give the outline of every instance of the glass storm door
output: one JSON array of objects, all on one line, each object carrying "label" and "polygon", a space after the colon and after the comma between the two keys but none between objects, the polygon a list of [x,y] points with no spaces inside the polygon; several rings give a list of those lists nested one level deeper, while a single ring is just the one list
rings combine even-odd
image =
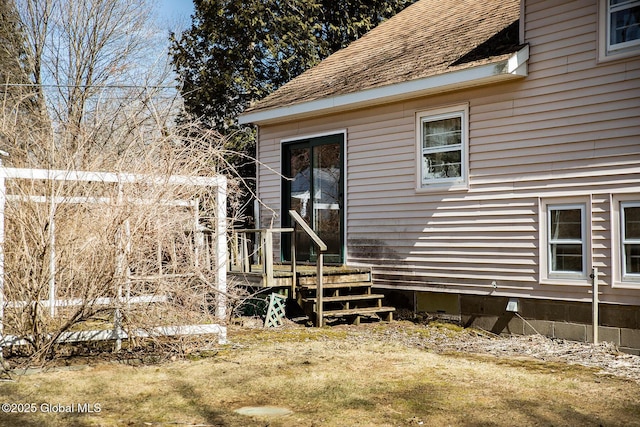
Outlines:
[{"label": "glass storm door", "polygon": [[[329,249],[325,253],[325,262],[341,264],[343,260],[343,153],[343,134],[339,134],[303,140],[285,144],[283,148],[283,172],[288,179],[283,179],[283,224],[288,227],[293,224],[288,212],[291,208],[297,211],[327,245]],[[304,231],[298,229],[296,236],[296,256],[298,261],[314,262],[317,257],[317,249]],[[283,240],[283,259],[290,260],[290,250],[291,240],[284,235]]]}]

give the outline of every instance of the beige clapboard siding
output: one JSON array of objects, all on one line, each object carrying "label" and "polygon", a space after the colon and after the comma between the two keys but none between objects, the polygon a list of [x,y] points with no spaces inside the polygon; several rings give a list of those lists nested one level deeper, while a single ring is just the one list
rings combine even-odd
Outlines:
[{"label": "beige clapboard siding", "polygon": [[[557,48],[564,48],[567,46],[581,46],[581,41],[586,40],[595,40],[596,36],[594,31],[596,25],[591,8],[582,8],[576,12],[574,11],[569,21],[562,22],[566,15],[562,14],[547,17],[543,20],[532,21],[528,20],[527,32],[527,36],[531,40],[535,40],[535,44],[548,44]],[[558,32],[548,33],[548,25],[555,25],[559,28]],[[585,49],[581,47],[577,50]]]},{"label": "beige clapboard siding", "polygon": [[[442,291],[471,293],[482,287],[491,292],[493,281],[501,282],[501,291],[504,292],[504,288],[508,288],[510,293],[517,292],[530,293],[536,290],[534,278],[536,274],[535,268],[528,271],[504,271],[494,268],[489,271],[481,271],[477,269],[465,269],[463,264],[456,265],[454,268],[441,266],[426,267],[430,264],[417,265],[407,265],[394,264],[391,259],[375,270],[373,276],[374,283],[379,286],[402,287],[409,285],[414,289],[425,289]],[[518,287],[512,287],[506,283],[518,283]],[[447,284],[447,288],[439,289],[440,284]]]},{"label": "beige clapboard siding", "polygon": [[[268,143],[259,151],[279,169],[281,139],[347,129],[347,263],[374,266],[374,280],[378,285],[420,289],[437,289],[448,292],[511,295],[584,301],[589,300],[588,284],[574,285],[540,284],[539,263],[542,250],[539,200],[564,200],[575,195],[588,202],[592,264],[600,269],[603,302],[640,304],[640,290],[611,287],[613,271],[619,261],[612,259],[612,194],[636,193],[640,201],[640,56],[622,60],[597,63],[597,1],[587,0],[564,1],[526,1],[526,37],[530,45],[529,76],[522,80],[301,121],[297,123],[261,127],[260,137]],[[416,191],[416,168],[415,113],[468,102],[470,114],[470,188],[459,191]],[[261,171],[260,195],[279,205],[280,181],[269,172]],[[497,291],[491,287],[492,280],[499,283]]]},{"label": "beige clapboard siding", "polygon": [[[564,97],[554,91],[545,96],[540,95],[535,98],[537,105],[530,101],[529,105],[511,106],[503,110],[495,109],[484,113],[474,112],[474,121],[470,126],[473,137],[481,137],[489,134],[511,133],[512,127],[517,124],[513,122],[514,117],[518,117],[518,126],[539,126],[541,121],[546,121],[548,126],[558,125],[563,126],[568,120],[575,124],[580,124],[583,117],[598,113],[621,112],[622,116],[614,116],[621,119],[626,114],[632,116],[633,112],[640,104],[630,91],[629,84],[621,83],[617,91],[611,87],[606,91],[600,87],[599,93],[592,93],[585,97],[584,91],[567,91]],[[549,122],[549,112],[545,107],[550,102],[554,102],[554,109],[556,113],[553,118],[554,122]],[[610,116],[603,116],[601,121],[608,121]]]},{"label": "beige clapboard siding", "polygon": [[[385,135],[379,135],[373,138],[362,138],[361,135],[353,131],[349,131],[349,140],[354,141],[354,144],[359,143],[364,145],[360,146],[349,147],[348,156],[356,160],[362,157],[370,157],[373,153],[375,157],[381,157],[387,154],[400,153],[408,153],[416,151],[406,148],[406,139],[413,139],[415,133],[413,124],[404,126],[403,132],[401,132]],[[384,124],[377,124],[379,126]]]},{"label": "beige clapboard siding", "polygon": [[[394,148],[388,148],[390,149],[376,150],[375,156],[370,154],[366,156],[358,156],[351,154],[349,157],[350,172],[357,173],[365,173],[373,168],[379,168],[383,170],[389,168],[397,170],[397,167],[389,166],[390,165],[397,165],[400,163],[405,163],[412,166],[415,161],[415,154],[416,150],[408,150],[401,152]],[[371,166],[372,164],[377,166]]]},{"label": "beige clapboard siding", "polygon": [[[447,282],[474,280],[495,280],[496,276],[503,280],[526,280],[521,276],[526,273],[530,279],[537,275],[534,259],[536,240],[532,237],[536,224],[529,216],[512,220],[517,211],[534,212],[533,203],[513,203],[492,205],[459,199],[446,204],[444,208],[436,201],[428,205],[432,208],[405,212],[407,216],[398,221],[399,225],[394,228],[384,227],[385,222],[393,221],[393,216],[403,215],[402,205],[388,214],[373,219],[367,217],[365,212],[359,214],[350,210],[354,235],[367,233],[367,229],[385,229],[385,233],[377,233],[371,248],[352,252],[354,262],[372,262],[364,258],[359,258],[358,253],[364,252],[371,259],[371,253],[375,253],[377,240],[382,240],[394,250],[393,256],[403,259],[395,273],[375,279],[381,285],[402,282],[401,278],[410,271],[415,280]],[[411,227],[418,239],[402,239],[401,227]],[[395,265],[396,260],[379,257],[374,262],[385,264],[389,262]],[[510,260],[500,264],[496,264],[496,256]],[[505,221],[511,221],[510,227],[505,227]],[[360,247],[368,243],[359,242]],[[431,199],[435,196],[424,196]],[[385,209],[378,212],[389,212]]]},{"label": "beige clapboard siding", "polygon": [[[590,177],[584,175],[592,174],[592,167],[593,161],[588,158],[582,159],[574,159],[571,153],[540,156],[548,161],[530,161],[528,157],[514,158],[514,162],[519,159],[523,162],[519,168],[518,173],[523,176],[529,173],[529,178],[537,180],[551,178],[552,173],[556,178],[562,175],[568,178],[575,176],[583,176],[585,181],[589,181]],[[612,157],[605,159],[607,164],[603,164],[601,169],[597,174],[603,176],[604,180],[608,176],[617,176],[637,173],[637,160],[633,161],[636,156],[626,157],[622,155],[614,158]],[[475,178],[476,184],[481,183],[481,174],[498,175],[512,175],[514,171],[496,161],[474,162],[471,166],[476,168],[471,180]],[[623,167],[629,169],[624,171]]]},{"label": "beige clapboard siding", "polygon": [[[617,119],[614,124],[601,123],[590,126],[586,125],[575,127],[576,132],[572,133],[563,131],[563,127],[558,128],[540,129],[530,128],[529,132],[536,135],[530,139],[524,138],[523,127],[516,136],[500,135],[496,134],[492,138],[489,134],[483,138],[477,136],[472,136],[473,142],[470,152],[480,160],[484,154],[491,155],[492,152],[507,155],[511,154],[512,149],[516,155],[521,154],[520,150],[537,150],[541,151],[548,146],[560,151],[564,148],[563,144],[580,143],[587,143],[592,142],[595,149],[602,145],[601,141],[606,141],[607,147],[613,146],[618,147],[631,145],[637,129],[635,119],[631,116],[628,120],[622,119]],[[547,125],[543,122],[538,125]],[[501,131],[497,127],[496,132]]]},{"label": "beige clapboard siding", "polygon": [[587,13],[591,15],[597,13],[597,6],[596,2],[579,0],[571,1],[563,1],[543,0],[539,1],[529,0],[525,2],[526,28],[527,32],[542,28],[555,27],[556,32],[547,30],[542,33],[534,33],[530,38],[527,33],[527,39],[549,33],[555,33],[561,30],[565,25],[570,26],[572,18]]},{"label": "beige clapboard siding", "polygon": [[[574,89],[564,85],[550,87],[545,91],[537,90],[535,95],[517,102],[513,101],[513,106],[509,106],[503,110],[495,109],[486,112],[474,113],[479,115],[471,125],[472,137],[478,138],[486,136],[505,134],[511,134],[514,127],[528,126],[537,127],[541,121],[556,120],[548,125],[566,125],[570,120],[574,120],[576,124],[581,123],[581,117],[597,113],[605,113],[618,110],[624,115],[626,110],[632,110],[638,107],[638,102],[633,93],[633,83],[619,78],[605,77],[618,85],[612,83],[607,90],[600,87],[585,86],[588,84],[599,85],[598,79],[583,80],[580,86]],[[554,103],[555,116],[549,117],[548,104]],[[486,120],[491,120],[496,122],[487,124]],[[599,121],[604,121],[609,118],[605,116]]]},{"label": "beige clapboard siding", "polygon": [[[276,172],[281,172],[281,166],[279,140],[274,133],[270,138],[263,138],[261,132],[260,137],[260,141],[257,146],[257,154],[258,158],[262,164],[258,164],[257,170],[258,186],[258,196],[263,204],[270,208],[260,207],[260,227],[269,227],[272,222],[273,211],[278,215],[280,211],[280,195],[281,181],[280,177]],[[268,136],[270,133],[265,132]],[[269,165],[268,169],[265,165]]]},{"label": "beige clapboard siding", "polygon": [[356,150],[361,147],[357,143],[361,139],[366,139],[368,144],[374,143],[377,141],[386,141],[388,136],[395,135],[395,139],[402,138],[406,138],[407,128],[412,129],[414,125],[413,117],[400,117],[396,119],[390,119],[384,120],[384,126],[379,128],[373,128],[369,125],[353,126],[349,126],[349,139],[355,141],[354,146],[348,148]]}]

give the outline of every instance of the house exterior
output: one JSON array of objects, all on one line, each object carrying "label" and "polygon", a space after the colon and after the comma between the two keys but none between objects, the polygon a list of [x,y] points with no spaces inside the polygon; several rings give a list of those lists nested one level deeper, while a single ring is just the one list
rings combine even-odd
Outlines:
[{"label": "house exterior", "polygon": [[[555,337],[589,341],[592,336],[592,269],[598,268],[600,337],[630,351],[640,349],[640,1],[604,0],[421,0],[246,110],[239,121],[258,125],[258,194],[265,207],[258,216],[262,226],[288,226],[287,209],[297,209],[328,242],[332,262],[372,267],[374,286],[386,290],[391,301],[412,305],[416,310],[460,316],[462,322],[498,332],[541,333]],[[288,241],[282,241],[284,258]]]}]

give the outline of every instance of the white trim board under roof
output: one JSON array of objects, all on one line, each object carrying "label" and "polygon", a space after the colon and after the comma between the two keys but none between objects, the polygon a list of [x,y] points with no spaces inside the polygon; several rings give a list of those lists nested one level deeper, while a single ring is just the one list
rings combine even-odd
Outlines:
[{"label": "white trim board under roof", "polygon": [[266,124],[304,118],[322,114],[328,114],[388,103],[406,99],[437,94],[519,78],[527,76],[527,64],[529,57],[529,48],[526,44],[523,48],[507,57],[486,64],[411,81],[374,88],[352,93],[338,95],[291,105],[241,114],[239,118],[239,124]]}]

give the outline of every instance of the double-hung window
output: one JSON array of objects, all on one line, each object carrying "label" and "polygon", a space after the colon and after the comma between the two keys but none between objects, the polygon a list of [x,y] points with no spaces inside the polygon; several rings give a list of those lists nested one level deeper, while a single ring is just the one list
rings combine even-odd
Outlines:
[{"label": "double-hung window", "polygon": [[640,48],[640,0],[600,0],[606,2],[605,9],[605,27],[604,31],[606,40],[606,55],[613,55]]},{"label": "double-hung window", "polygon": [[548,257],[548,278],[585,278],[587,254],[586,233],[585,223],[586,219],[584,205],[547,205],[547,235]]},{"label": "double-hung window", "polygon": [[436,184],[460,184],[466,182],[467,174],[466,148],[467,142],[467,118],[466,106],[429,113],[422,113],[417,115],[417,125],[419,160],[419,185],[424,188]]},{"label": "double-hung window", "polygon": [[622,271],[622,276],[623,280],[640,281],[640,203],[636,202],[629,202],[627,203],[622,203],[620,211],[621,217]]}]

